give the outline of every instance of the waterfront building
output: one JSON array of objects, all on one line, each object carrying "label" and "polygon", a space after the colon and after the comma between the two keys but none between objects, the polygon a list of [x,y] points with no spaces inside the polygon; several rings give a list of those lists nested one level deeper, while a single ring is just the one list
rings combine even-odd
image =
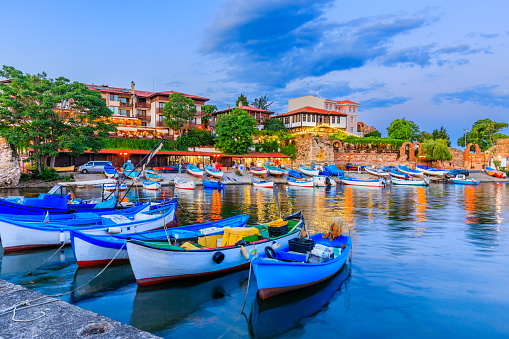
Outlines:
[{"label": "waterfront building", "polygon": [[228,105],[227,109],[219,111],[214,112],[210,114],[211,117],[209,123],[210,128],[214,128],[219,116],[223,114],[231,113],[234,109],[238,108],[246,111],[257,123],[257,127],[259,130],[263,129],[264,124],[266,120],[270,118],[270,116],[275,112],[271,111],[257,108],[250,106],[244,106],[239,102],[238,106],[233,108]]}]

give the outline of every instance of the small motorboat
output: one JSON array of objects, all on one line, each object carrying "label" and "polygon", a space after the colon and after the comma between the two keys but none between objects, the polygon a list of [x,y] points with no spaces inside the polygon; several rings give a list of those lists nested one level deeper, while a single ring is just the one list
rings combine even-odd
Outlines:
[{"label": "small motorboat", "polygon": [[372,167],[365,167],[365,170],[367,173],[375,176],[388,178],[389,176],[389,172],[383,171],[380,169],[376,169]]},{"label": "small motorboat", "polygon": [[365,170],[365,166],[357,165],[359,164],[346,163],[345,166],[347,170],[352,171],[363,171]]},{"label": "small motorboat", "polygon": [[263,167],[267,169],[268,170],[270,175],[279,176],[285,175],[286,174],[286,170],[280,168],[270,164],[263,164]]},{"label": "small motorboat", "polygon": [[159,182],[155,182],[150,180],[146,180],[142,181],[143,188],[149,190],[157,190],[161,188],[161,184]]},{"label": "small motorboat", "polygon": [[144,175],[146,179],[151,181],[156,182],[161,181],[161,176],[156,173],[155,171],[146,169],[144,171]]},{"label": "small motorboat", "polygon": [[251,166],[250,168],[250,172],[254,175],[256,175],[264,177],[268,177],[269,173],[269,170],[265,168],[261,167],[263,168]]},{"label": "small motorboat", "polygon": [[195,166],[191,164],[187,164],[187,165],[186,169],[188,173],[194,176],[200,177],[201,179],[205,173],[204,171]]},{"label": "small motorboat", "polygon": [[455,178],[451,178],[452,183],[455,184],[470,185],[475,186],[479,185],[479,181],[477,181],[473,179],[467,179],[465,175],[461,174],[457,174]]},{"label": "small motorboat", "polygon": [[313,177],[314,176],[319,175],[320,170],[314,170],[305,166],[301,164],[299,166],[299,171],[307,176]]},{"label": "small motorboat", "polygon": [[366,180],[356,179],[348,177],[346,177],[342,179],[342,183],[345,185],[357,186],[372,187],[384,187],[388,184],[387,180],[383,179],[384,178],[373,180]]},{"label": "small motorboat", "polygon": [[[111,192],[116,191],[117,185],[118,184],[112,183],[110,184],[104,184],[103,186],[103,190],[106,191]],[[119,190],[120,191],[124,191],[127,189],[127,185],[125,184],[121,184],[118,186]]]},{"label": "small motorboat", "polygon": [[333,276],[340,271],[347,259],[352,246],[351,237],[346,235],[332,236],[330,234],[318,233],[307,239],[293,239],[278,249],[273,246],[266,246],[264,252],[260,253],[252,262],[253,271],[256,277],[259,296],[264,299],[280,294],[299,289],[321,282]]},{"label": "small motorboat", "polygon": [[408,180],[396,178],[392,178],[390,182],[394,185],[415,186],[429,186],[429,179],[426,177],[422,178],[424,179],[416,180],[412,179]]},{"label": "small motorboat", "polygon": [[296,179],[301,179],[306,178],[306,176],[300,172],[296,170],[292,169],[287,169],[288,175],[288,176],[292,177]]},{"label": "small motorboat", "polygon": [[444,170],[433,168],[430,168],[423,170],[423,173],[428,175],[437,176],[444,176],[447,172],[448,171]]},{"label": "small motorboat", "polygon": [[391,170],[389,173],[391,177],[397,178],[400,179],[408,179],[412,177],[409,174],[405,173],[395,170]]},{"label": "small motorboat", "polygon": [[223,178],[224,172],[218,169],[216,169],[210,165],[209,166],[208,164],[204,166],[204,169],[206,173],[213,177],[221,179]]},{"label": "small motorboat", "polygon": [[327,176],[322,175],[318,175],[313,177],[313,180],[316,187],[326,187],[330,186],[334,187],[338,185],[337,184],[336,181]]},{"label": "small motorboat", "polygon": [[293,178],[287,177],[286,176],[287,181],[290,186],[303,187],[314,187],[314,181],[312,180],[297,180]]},{"label": "small motorboat", "polygon": [[225,187],[225,183],[223,183],[219,181],[217,181],[203,180],[202,183],[205,189],[206,188],[217,189],[221,189]]},{"label": "small motorboat", "polygon": [[104,166],[104,172],[107,178],[108,177],[110,179],[117,179],[119,176],[119,172],[109,163]]},{"label": "small motorboat", "polygon": [[503,178],[507,177],[506,173],[501,171],[499,171],[494,168],[489,167],[485,167],[487,175],[493,176],[499,178]]},{"label": "small motorboat", "polygon": [[196,181],[192,180],[193,181],[188,181],[182,178],[177,178],[177,177],[173,179],[173,180],[175,187],[179,189],[183,189],[194,190],[196,186]]},{"label": "small motorboat", "polygon": [[253,178],[251,181],[254,187],[265,188],[273,188],[274,184],[274,181],[268,181],[258,180]]},{"label": "small motorboat", "polygon": [[135,172],[135,168],[130,159],[122,166],[123,170],[123,173],[126,177],[130,179],[135,180],[140,176],[140,172],[136,171]]},{"label": "small motorboat", "polygon": [[407,166],[399,165],[398,166],[398,170],[403,173],[405,173],[411,176],[423,177],[425,173],[422,171],[417,170],[408,168]]},{"label": "small motorboat", "polygon": [[344,176],[344,171],[337,168],[335,164],[330,164],[332,165],[325,166],[324,169],[329,171],[331,174],[339,177]]}]

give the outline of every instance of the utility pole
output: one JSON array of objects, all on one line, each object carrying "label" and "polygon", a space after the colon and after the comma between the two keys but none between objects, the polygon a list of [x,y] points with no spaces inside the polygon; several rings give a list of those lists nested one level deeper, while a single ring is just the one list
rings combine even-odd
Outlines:
[{"label": "utility pole", "polygon": [[135,85],[134,81],[131,81],[131,85],[132,101],[133,109],[131,117],[135,117],[137,116],[136,107],[136,102],[135,89]]},{"label": "utility pole", "polygon": [[466,133],[468,133],[468,129],[464,129],[465,133],[464,132],[465,144],[465,149],[467,145],[466,140]]}]

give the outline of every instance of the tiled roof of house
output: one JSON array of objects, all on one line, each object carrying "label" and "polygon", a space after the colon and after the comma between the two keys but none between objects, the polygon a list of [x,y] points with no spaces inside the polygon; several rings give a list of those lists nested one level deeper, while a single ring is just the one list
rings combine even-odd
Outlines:
[{"label": "tiled roof of house", "polygon": [[[179,93],[185,96],[195,100],[206,101],[210,100],[210,99],[203,97],[193,95],[179,92],[171,91],[155,92],[143,91],[135,90],[136,96],[147,98],[159,95],[164,96],[168,96],[174,93]],[[86,85],[89,89],[96,90],[102,92],[115,94],[126,95],[131,95],[131,89],[113,87],[101,85]]]},{"label": "tiled roof of house", "polygon": [[280,117],[289,116],[300,113],[315,113],[323,115],[328,115],[333,116],[331,115],[338,116],[347,116],[347,114],[342,112],[332,111],[317,108],[308,106],[301,108],[285,113],[280,114],[273,117]]},{"label": "tiled roof of house", "polygon": [[239,108],[249,112],[249,111],[254,112],[258,112],[271,114],[274,113],[273,111],[265,110],[248,106],[242,106],[238,107],[233,107],[223,110],[210,113],[214,115],[219,114],[228,113],[232,111],[237,108]]}]

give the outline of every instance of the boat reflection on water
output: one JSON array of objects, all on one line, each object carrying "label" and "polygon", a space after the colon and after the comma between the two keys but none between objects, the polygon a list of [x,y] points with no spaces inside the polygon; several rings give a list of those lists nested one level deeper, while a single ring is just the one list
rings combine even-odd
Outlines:
[{"label": "boat reflection on water", "polygon": [[248,271],[244,270],[226,275],[215,279],[210,280],[173,282],[167,284],[148,287],[138,287],[134,302],[130,324],[142,330],[153,333],[168,329],[177,323],[187,318],[196,311],[200,309],[200,306],[212,300],[222,299],[233,291],[247,284]]},{"label": "boat reflection on water", "polygon": [[49,260],[44,266],[45,271],[52,268],[52,267],[75,263],[74,255],[71,246],[66,246],[58,251],[54,248],[48,249],[38,249],[14,252],[10,253],[4,253],[1,259],[0,270],[2,278],[6,278],[19,275],[26,274],[35,270],[46,261]]},{"label": "boat reflection on water", "polygon": [[315,285],[302,289],[263,300],[257,296],[256,300],[253,304],[249,318],[249,331],[254,338],[272,338],[287,332],[302,324],[304,320],[317,314],[340,294],[341,286],[350,278],[350,268],[346,264],[342,270],[330,279]]},{"label": "boat reflection on water", "polygon": [[[99,273],[104,269],[104,265],[93,267],[78,267],[74,275],[74,281],[71,289],[75,289],[85,284],[85,285],[78,290],[71,293],[71,302],[75,303],[89,298],[101,296],[100,295],[120,288],[130,284],[135,283],[135,278],[129,263],[113,263],[100,274]],[[100,275],[95,278],[94,277],[98,274]]]}]

